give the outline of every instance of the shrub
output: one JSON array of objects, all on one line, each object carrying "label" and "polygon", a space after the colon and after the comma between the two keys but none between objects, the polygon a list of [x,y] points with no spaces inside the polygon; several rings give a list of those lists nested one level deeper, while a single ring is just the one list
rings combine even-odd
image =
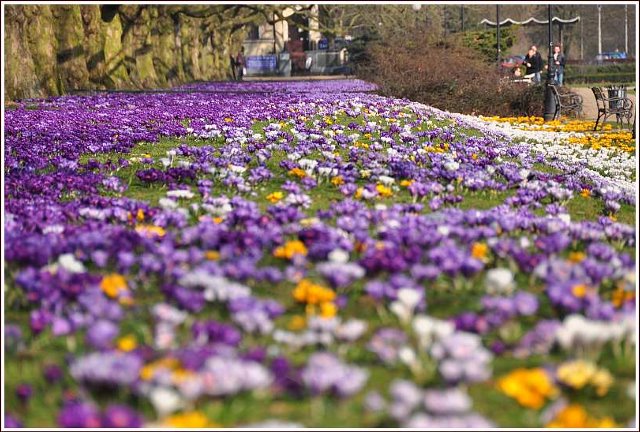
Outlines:
[{"label": "shrub", "polygon": [[452,112],[489,115],[540,115],[543,110],[543,101],[542,90],[514,83],[507,77],[501,77],[495,65],[483,61],[476,51],[452,39],[438,40],[428,34],[414,31],[411,39],[394,37],[369,44],[367,50],[368,63],[357,68],[357,73],[363,78],[376,83],[384,95],[410,99]]},{"label": "shrub", "polygon": [[[461,34],[461,41],[464,46],[471,48],[478,52],[486,61],[494,61],[496,58],[496,30],[478,30],[476,31],[467,31]],[[501,27],[501,31],[500,48],[502,53],[507,52],[509,48],[511,48],[515,42],[516,38],[515,34],[511,27]]]},{"label": "shrub", "polygon": [[581,83],[634,83],[636,77],[635,72],[611,72],[607,73],[596,73],[574,76],[566,76],[565,81],[572,84]]}]

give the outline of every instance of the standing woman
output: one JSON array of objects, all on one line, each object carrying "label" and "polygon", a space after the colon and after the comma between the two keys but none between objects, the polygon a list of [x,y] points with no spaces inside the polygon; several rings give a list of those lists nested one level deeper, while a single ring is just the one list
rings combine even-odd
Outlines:
[{"label": "standing woman", "polygon": [[235,59],[236,77],[237,81],[242,81],[244,73],[245,63],[244,50],[244,46],[242,46],[240,51],[237,55]]}]

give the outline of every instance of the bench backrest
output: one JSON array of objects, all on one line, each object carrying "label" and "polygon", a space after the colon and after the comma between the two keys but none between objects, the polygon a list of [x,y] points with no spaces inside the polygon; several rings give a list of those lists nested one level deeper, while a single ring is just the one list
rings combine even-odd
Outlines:
[{"label": "bench backrest", "polygon": [[557,106],[562,106],[560,96],[558,90],[556,86],[552,84],[549,84],[549,86],[552,90],[552,92],[555,102]]},{"label": "bench backrest", "polygon": [[605,110],[608,108],[606,103],[605,101],[606,97],[604,95],[602,88],[598,87],[594,87],[593,86],[592,91],[595,97],[596,101],[597,108],[600,110]]}]

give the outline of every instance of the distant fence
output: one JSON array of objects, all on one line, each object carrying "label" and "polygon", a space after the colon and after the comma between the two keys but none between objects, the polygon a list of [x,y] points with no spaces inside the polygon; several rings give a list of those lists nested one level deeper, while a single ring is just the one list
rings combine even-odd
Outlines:
[{"label": "distant fence", "polygon": [[306,51],[307,58],[311,60],[311,65],[310,72],[313,74],[329,74],[346,73],[350,69],[347,64],[345,51],[314,50],[314,51]]},{"label": "distant fence", "polygon": [[351,69],[347,64],[347,56],[345,51],[327,50],[314,50],[297,53],[293,53],[283,52],[279,54],[253,55],[246,57],[246,76],[290,76],[294,62],[298,72],[304,71],[316,75],[349,74]]}]

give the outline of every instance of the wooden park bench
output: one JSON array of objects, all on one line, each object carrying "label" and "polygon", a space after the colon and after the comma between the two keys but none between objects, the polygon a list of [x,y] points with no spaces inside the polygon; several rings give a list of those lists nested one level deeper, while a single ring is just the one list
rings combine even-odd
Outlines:
[{"label": "wooden park bench", "polygon": [[583,98],[578,94],[572,92],[560,93],[556,85],[550,84],[555,101],[556,108],[554,114],[554,120],[558,119],[561,114],[571,114],[577,116],[581,116],[583,109]]},{"label": "wooden park bench", "polygon": [[622,96],[611,97],[605,96],[605,89],[600,87],[593,87],[592,90],[595,97],[598,110],[598,116],[594,128],[594,132],[597,128],[601,118],[602,118],[602,125],[608,117],[615,115],[616,117],[616,121],[622,128],[623,124],[623,119],[626,119],[628,127],[631,127],[631,118],[634,117],[634,108],[633,103],[629,98]]}]

